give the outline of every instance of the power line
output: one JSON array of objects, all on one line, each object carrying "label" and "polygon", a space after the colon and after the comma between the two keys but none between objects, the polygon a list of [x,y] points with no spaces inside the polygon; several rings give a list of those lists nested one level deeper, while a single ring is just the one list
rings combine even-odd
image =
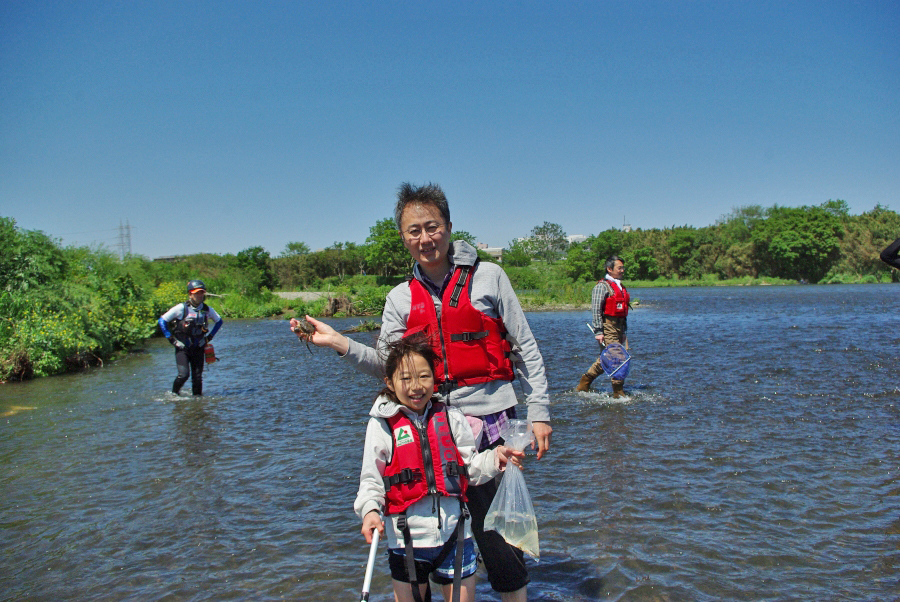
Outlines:
[{"label": "power line", "polygon": [[[101,243],[102,246],[115,240],[115,243],[109,245],[117,250],[121,259],[132,253],[131,234],[132,227],[127,219],[123,224],[121,220],[119,226],[115,228],[90,230],[90,231],[73,232],[57,235],[61,238],[82,234],[91,234],[116,232],[116,236],[96,237],[92,236],[93,240],[92,243]],[[68,244],[82,244],[77,239]]]},{"label": "power line", "polygon": [[120,227],[116,228],[95,230],[78,232],[74,232],[57,234],[57,236],[66,236],[80,234],[87,234],[99,232],[106,232],[117,231],[122,227],[120,222]]}]

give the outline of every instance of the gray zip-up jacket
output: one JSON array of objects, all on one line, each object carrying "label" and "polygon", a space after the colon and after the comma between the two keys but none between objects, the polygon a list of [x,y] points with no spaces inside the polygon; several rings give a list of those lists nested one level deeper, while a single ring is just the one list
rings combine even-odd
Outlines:
[{"label": "gray zip-up jacket", "polygon": [[[505,272],[497,265],[487,262],[478,262],[470,278],[469,293],[473,307],[489,316],[502,318],[513,350],[511,360],[525,396],[530,421],[550,422],[548,386],[542,357],[517,297]],[[401,337],[405,332],[411,304],[410,284],[403,282],[388,293],[382,319],[381,332],[375,349],[350,339],[348,352],[343,357],[354,364],[357,369],[382,379],[384,375],[382,358],[386,357],[386,344]],[[517,397],[511,381],[493,381],[470,386],[463,386],[453,390],[445,401],[450,405],[461,409],[464,414],[478,417],[496,413],[516,405]],[[454,241],[449,259],[455,266],[476,264],[477,251],[465,241]],[[441,310],[441,298],[431,294],[439,317]],[[417,264],[414,270],[414,277],[423,280]]]}]

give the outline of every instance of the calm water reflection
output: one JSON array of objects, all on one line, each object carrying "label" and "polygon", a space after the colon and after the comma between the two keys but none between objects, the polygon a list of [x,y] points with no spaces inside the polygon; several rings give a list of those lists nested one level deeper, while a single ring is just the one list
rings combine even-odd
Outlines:
[{"label": "calm water reflection", "polygon": [[[898,286],[861,286],[664,289],[635,290],[643,305],[632,314],[629,333],[635,358],[625,403],[611,400],[606,393],[574,393],[572,389],[597,352],[584,327],[589,312],[529,313],[547,364],[554,406],[554,448],[544,461],[529,460],[526,475],[539,518],[542,558],[532,569],[532,600],[693,600],[824,599],[893,600],[900,591],[900,411]],[[215,600],[354,599],[361,587],[367,550],[352,512],[367,409],[379,385],[321,349],[310,355],[279,321],[231,321],[216,339],[220,361],[208,370],[203,399],[167,394],[175,371],[171,347],[157,339],[125,359],[90,373],[0,387],[0,435],[3,559],[1,599]],[[391,600],[386,560],[380,556],[371,599]],[[486,586],[479,585],[478,600],[498,600]]]}]

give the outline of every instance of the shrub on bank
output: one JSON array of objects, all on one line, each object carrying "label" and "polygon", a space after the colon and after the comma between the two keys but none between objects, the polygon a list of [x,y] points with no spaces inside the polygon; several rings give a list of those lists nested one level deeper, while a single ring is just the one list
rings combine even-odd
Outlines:
[{"label": "shrub on bank", "polygon": [[870,274],[863,275],[853,274],[833,274],[823,279],[821,283],[826,284],[865,284],[888,283],[892,281],[891,276],[894,271],[883,273],[880,277]]},{"label": "shrub on bank", "polygon": [[237,319],[260,318],[273,316],[282,312],[284,305],[284,301],[270,292],[266,291],[264,295],[260,295],[253,298],[237,294],[225,294],[221,297],[206,300],[208,304],[212,305],[223,318]]},{"label": "shrub on bank", "polygon": [[187,295],[184,282],[164,282],[154,289],[151,295],[151,301],[154,315],[160,316],[178,303],[183,302],[187,299]]},{"label": "shrub on bank", "polygon": [[0,334],[0,380],[19,379],[56,374],[101,363],[106,358],[152,335],[156,326],[151,303],[138,298],[123,300],[112,282],[107,289],[99,292],[88,287],[73,285],[57,288],[53,291],[42,290],[17,296],[6,292],[0,307],[5,315],[15,316],[4,319]]},{"label": "shrub on bank", "polygon": [[380,316],[383,312],[387,295],[393,287],[389,286],[366,286],[360,288],[356,291],[352,302],[354,311],[359,315],[376,315]]}]

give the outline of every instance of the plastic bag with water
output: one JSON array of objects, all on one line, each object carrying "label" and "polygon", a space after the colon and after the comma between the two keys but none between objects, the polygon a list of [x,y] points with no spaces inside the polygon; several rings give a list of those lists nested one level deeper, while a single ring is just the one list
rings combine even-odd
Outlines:
[{"label": "plastic bag with water", "polygon": [[[511,545],[520,549],[525,553],[537,560],[539,556],[538,525],[532,502],[521,469],[508,462],[495,496],[484,521],[484,530],[496,530]],[[532,424],[524,420],[510,420],[500,433],[507,447],[518,450],[523,450],[533,441]]]}]

